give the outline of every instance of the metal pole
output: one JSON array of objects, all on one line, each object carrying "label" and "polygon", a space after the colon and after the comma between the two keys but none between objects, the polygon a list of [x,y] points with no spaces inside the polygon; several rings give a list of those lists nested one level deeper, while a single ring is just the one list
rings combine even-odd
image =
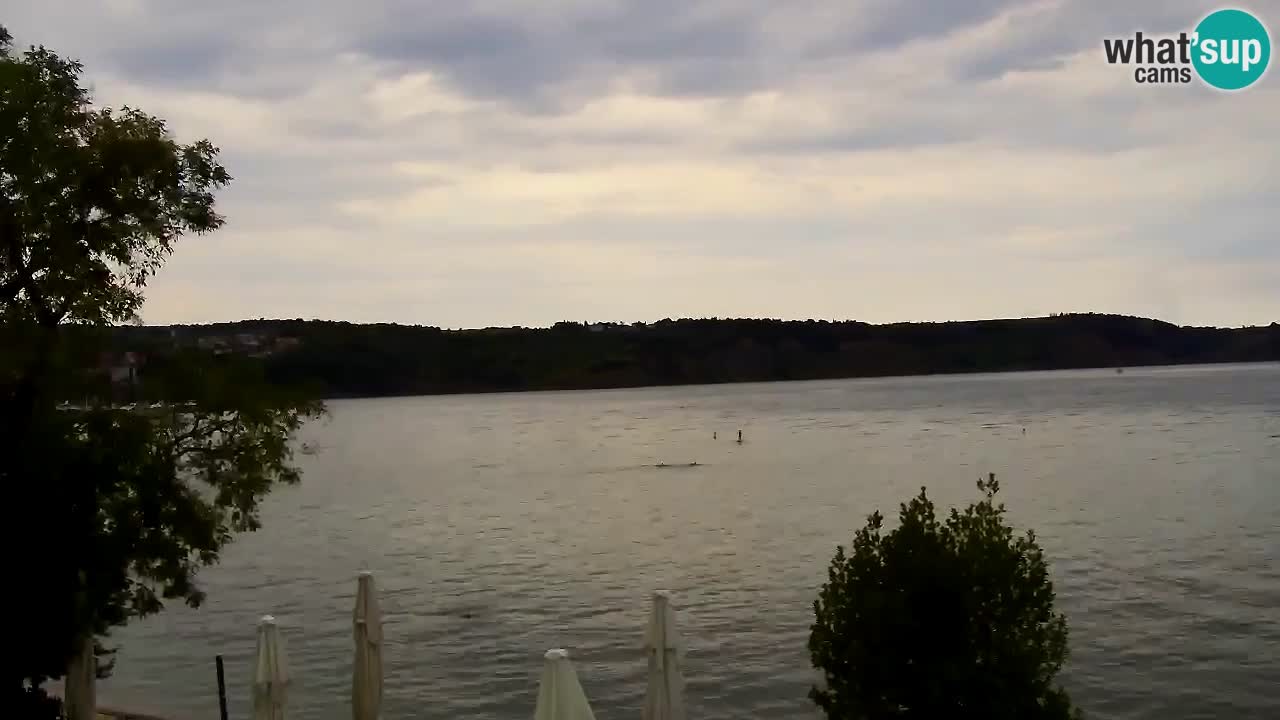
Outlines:
[{"label": "metal pole", "polygon": [[218,654],[215,659],[216,663],[216,668],[220,714],[220,720],[228,720],[223,657]]}]

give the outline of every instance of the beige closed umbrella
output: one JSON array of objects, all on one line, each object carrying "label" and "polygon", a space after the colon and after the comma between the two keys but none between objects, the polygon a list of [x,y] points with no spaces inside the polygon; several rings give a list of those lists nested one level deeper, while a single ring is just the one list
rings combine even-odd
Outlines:
[{"label": "beige closed umbrella", "polygon": [[352,700],[353,720],[378,720],[381,707],[383,686],[382,649],[382,619],[372,574],[367,571],[359,574],[355,608],[353,614],[355,650],[352,685]]},{"label": "beige closed umbrella", "polygon": [[684,685],[682,670],[684,647],[676,628],[675,612],[668,591],[658,591],[653,594],[650,617],[645,636],[645,649],[648,660],[648,681],[642,720],[685,720]]},{"label": "beige closed umbrella", "polygon": [[290,679],[284,643],[275,619],[270,615],[262,617],[258,625],[257,648],[253,671],[252,692],[253,720],[284,720]]},{"label": "beige closed umbrella", "polygon": [[96,662],[94,637],[90,635],[80,641],[75,656],[69,661],[64,680],[64,692],[63,696],[64,712],[67,720],[96,720]]},{"label": "beige closed umbrella", "polygon": [[561,649],[553,649],[546,652],[543,672],[541,678],[534,720],[594,720],[594,716],[585,693],[569,660],[568,651]]}]

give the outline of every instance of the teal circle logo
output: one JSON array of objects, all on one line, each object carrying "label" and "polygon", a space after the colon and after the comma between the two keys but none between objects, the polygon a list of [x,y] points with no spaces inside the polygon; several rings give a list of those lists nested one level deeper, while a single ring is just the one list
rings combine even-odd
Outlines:
[{"label": "teal circle logo", "polygon": [[1249,87],[1262,77],[1269,63],[1271,52],[1270,36],[1261,21],[1246,11],[1235,9],[1222,9],[1209,14],[1196,26],[1192,62],[1198,74],[1205,83],[1220,90],[1233,91]]}]

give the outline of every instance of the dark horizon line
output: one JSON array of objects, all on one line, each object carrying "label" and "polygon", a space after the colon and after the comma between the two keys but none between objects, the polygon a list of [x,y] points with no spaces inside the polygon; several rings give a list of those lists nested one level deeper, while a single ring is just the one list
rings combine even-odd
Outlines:
[{"label": "dark horizon line", "polygon": [[[909,325],[936,325],[1049,320],[1067,317],[1107,317],[1133,319],[1158,323],[1185,329],[1234,330],[1271,327],[1280,324],[1277,320],[1267,324],[1219,325],[1183,325],[1153,317],[1103,312],[1065,312],[1056,314],[1013,317],[1009,316],[952,320],[912,320],[874,323],[855,319],[806,318],[802,319],[786,319],[774,317],[722,317],[718,316],[666,318],[656,320],[628,322],[603,320],[595,321],[573,320],[561,320],[549,325],[492,325],[481,327],[449,327],[401,322],[336,320],[314,317],[247,318],[236,320],[202,322],[141,324],[146,328],[191,328],[254,323],[314,322],[363,326],[383,326],[436,329],[448,332],[471,332],[489,330],[549,330],[560,324],[570,324],[583,326],[600,325],[621,327],[650,326],[663,323],[698,322],[751,322],[857,324],[875,327],[887,327]],[[129,327],[127,323],[116,327]]]}]

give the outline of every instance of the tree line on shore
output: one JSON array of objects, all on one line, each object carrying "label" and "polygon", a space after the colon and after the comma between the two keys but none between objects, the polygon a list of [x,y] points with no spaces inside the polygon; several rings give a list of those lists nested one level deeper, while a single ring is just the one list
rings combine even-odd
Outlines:
[{"label": "tree line on shore", "polygon": [[[1040,318],[876,325],[859,322],[797,321],[741,319],[685,319],[633,325],[560,322],[549,328],[493,328],[477,330],[444,330],[434,327],[304,320],[255,320],[207,325],[114,328],[112,347],[163,356],[184,347],[211,346],[205,341],[247,336],[259,339],[247,353],[262,358],[267,379],[279,384],[307,384],[328,397],[348,397],[824,379],[943,373],[992,372],[1280,360],[1280,325],[1228,329],[1178,326],[1158,320],[1103,314],[1066,314]],[[280,338],[290,341],[283,350],[254,353],[257,348],[278,347]]]}]

